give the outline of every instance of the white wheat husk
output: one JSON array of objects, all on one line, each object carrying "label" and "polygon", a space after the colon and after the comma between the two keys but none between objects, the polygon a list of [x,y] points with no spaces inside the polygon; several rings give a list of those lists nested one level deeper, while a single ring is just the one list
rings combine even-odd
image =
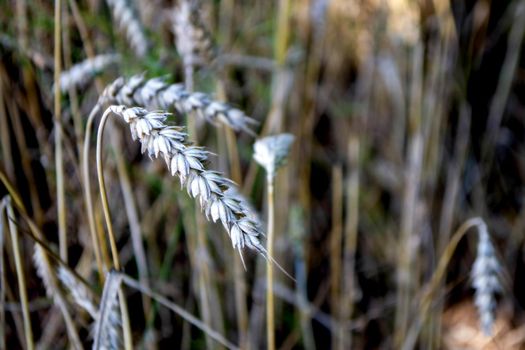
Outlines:
[{"label": "white wheat husk", "polygon": [[228,233],[232,242],[232,246],[240,252],[245,247],[252,249],[267,257],[266,250],[258,238],[262,235],[261,226],[256,215],[238,199],[239,194],[228,190],[235,187],[234,183],[217,172],[207,170],[205,164],[208,158],[209,152],[200,147],[191,145],[181,127],[169,126],[164,123],[169,114],[164,112],[151,112],[139,107],[130,108],[122,106],[111,106],[106,113],[110,111],[123,118],[125,122],[129,124],[132,138],[141,142],[142,146],[142,153],[147,152],[151,158],[160,158],[164,159],[172,175],[178,175],[182,187],[186,187],[188,194],[194,198],[198,198],[206,217],[214,222],[220,221]]},{"label": "white wheat husk", "polygon": [[193,113],[213,124],[219,122],[231,128],[236,131],[244,131],[253,135],[253,132],[250,127],[258,123],[248,116],[242,111],[231,106],[226,103],[215,101],[207,94],[200,92],[189,92],[185,89],[183,84],[169,84],[165,82],[163,78],[153,78],[148,80],[142,75],[136,75],[126,80],[120,77],[106,88],[101,97],[101,102],[106,103],[124,105],[128,107],[137,106],[143,107],[150,110],[156,109],[167,110],[174,109],[177,113],[185,115]]},{"label": "white wheat husk", "polygon": [[477,223],[478,233],[478,238],[477,255],[471,272],[472,284],[475,290],[475,304],[478,310],[480,317],[480,322],[483,332],[487,335],[491,333],[492,328],[494,321],[494,315],[496,307],[496,301],[495,294],[501,291],[501,286],[498,277],[501,271],[501,267],[495,254],[495,250],[490,238],[487,227],[483,220],[479,219]]},{"label": "white wheat husk", "polygon": [[95,320],[94,329],[95,333],[94,335],[93,350],[114,350],[122,348],[122,342],[120,309],[118,304],[118,292],[122,279],[121,275],[112,271],[111,271],[106,274],[106,279],[102,296]]},{"label": "white wheat husk", "polygon": [[64,92],[71,88],[76,88],[84,86],[97,74],[105,70],[109,66],[120,61],[120,55],[116,54],[103,54],[83,61],[74,65],[68,70],[61,73],[60,78],[60,88],[62,92]]},{"label": "white wheat husk", "polygon": [[172,22],[173,31],[175,35],[175,42],[178,52],[182,58],[185,65],[193,65],[197,63],[210,63],[213,59],[215,55],[213,42],[209,33],[206,29],[200,17],[199,2],[194,0],[180,0],[177,6],[173,9],[171,18]]},{"label": "white wheat husk", "polygon": [[135,12],[126,0],[107,0],[108,5],[110,6],[113,17],[118,24],[118,26],[125,34],[133,50],[138,57],[144,57],[148,49],[149,44],[145,34],[143,26]]},{"label": "white wheat husk", "polygon": [[92,318],[96,319],[97,315],[97,309],[95,305],[94,298],[92,293],[82,282],[78,280],[76,276],[67,269],[62,266],[58,267],[58,278],[70,293],[75,303],[88,312]]},{"label": "white wheat husk", "polygon": [[273,178],[278,170],[285,162],[290,150],[291,145],[294,139],[294,136],[290,134],[280,134],[277,135],[265,137],[256,141],[254,145],[254,152],[253,157],[261,166],[265,168],[268,178]]}]

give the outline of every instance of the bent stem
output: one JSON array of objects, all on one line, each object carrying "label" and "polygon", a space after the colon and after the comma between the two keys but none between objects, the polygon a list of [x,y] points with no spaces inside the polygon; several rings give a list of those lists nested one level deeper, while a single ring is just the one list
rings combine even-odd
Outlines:
[{"label": "bent stem", "polygon": [[268,220],[267,253],[269,258],[267,260],[267,286],[266,297],[267,319],[267,348],[270,350],[275,350],[274,321],[274,309],[273,286],[273,265],[271,257],[273,257],[274,231],[274,177],[268,173],[267,181],[268,199]]},{"label": "bent stem", "polygon": [[[110,244],[114,268],[119,272],[121,269],[116,242],[112,224],[107,195],[105,187],[105,180],[103,174],[102,149],[103,145],[103,134],[106,122],[111,113],[111,109],[107,109],[104,113],[100,122],[97,137],[96,155],[97,171],[100,193],[104,215],[108,232],[108,237]],[[123,324],[122,324],[124,336],[125,348],[130,350],[132,347],[132,341],[129,316],[125,296],[122,287],[119,287],[118,295],[122,319]]]},{"label": "bent stem", "polygon": [[101,279],[103,279],[104,273],[100,249],[100,244],[97,236],[93,202],[92,198],[90,177],[89,174],[89,161],[90,141],[94,120],[100,110],[101,106],[98,102],[89,115],[86,126],[83,147],[82,165],[83,181],[83,187],[85,203],[88,219],[88,224],[94,250],[98,272]]},{"label": "bent stem", "polygon": [[468,220],[461,225],[454,234],[445,248],[443,253],[440,258],[437,267],[430,280],[421,299],[419,309],[419,316],[417,320],[413,322],[401,349],[413,349],[420,331],[428,316],[433,303],[435,294],[440,289],[440,284],[444,277],[448,266],[459,243],[471,228],[479,226],[481,220],[479,217],[475,217]]}]

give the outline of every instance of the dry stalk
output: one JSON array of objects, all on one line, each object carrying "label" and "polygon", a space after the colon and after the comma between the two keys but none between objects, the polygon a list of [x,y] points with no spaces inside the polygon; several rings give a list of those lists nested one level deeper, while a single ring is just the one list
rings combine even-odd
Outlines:
[{"label": "dry stalk", "polygon": [[360,141],[358,135],[351,135],[348,144],[348,163],[350,170],[346,183],[346,191],[347,195],[346,208],[346,219],[344,229],[344,234],[345,238],[343,258],[342,289],[341,302],[341,322],[342,326],[339,332],[339,349],[352,348],[352,333],[344,331],[344,326],[349,325],[352,315],[354,302],[356,298],[356,291],[358,290],[356,273],[355,268],[355,257],[357,249],[358,228],[359,214],[359,165]]},{"label": "dry stalk", "polygon": [[[289,134],[280,134],[282,135],[271,136],[260,139],[254,145],[254,153],[253,158],[265,169],[266,173],[268,200],[268,227],[267,250],[269,256],[273,257],[273,250],[275,230],[275,201],[274,188],[275,178],[277,171],[286,161],[294,137]],[[271,261],[267,261],[267,285],[266,304],[267,338],[267,348],[272,350],[275,349],[275,333],[274,335],[275,326],[273,288],[273,267]]]},{"label": "dry stalk", "polygon": [[[56,180],[57,194],[58,225],[59,231],[59,245],[60,255],[63,260],[67,262],[67,236],[65,198],[65,191],[63,161],[62,129],[60,91],[55,88],[54,97],[54,112],[55,152]],[[55,0],[54,41],[54,82],[57,87],[59,83],[61,70],[61,15],[62,9],[61,0]]]},{"label": "dry stalk", "polygon": [[[6,196],[2,201],[2,205],[5,209],[5,213],[7,216],[9,230],[13,253],[14,255],[18,286],[24,324],[25,342],[25,347],[30,350],[34,349],[34,344],[33,335],[29,313],[27,290],[21,254],[21,250],[19,244],[18,229],[14,221],[15,220],[14,213],[11,203],[10,197]],[[0,215],[4,216],[4,210],[0,214]]]},{"label": "dry stalk", "polygon": [[[334,318],[341,322],[341,278],[342,274],[341,257],[343,239],[343,199],[344,195],[343,184],[343,170],[341,165],[334,165],[332,168],[332,227],[330,241],[330,262],[331,298],[330,302],[331,312]],[[333,333],[332,349],[340,349],[340,334]]]},{"label": "dry stalk", "polygon": [[6,290],[5,268],[4,263],[4,243],[5,241],[4,234],[6,227],[4,213],[6,201],[2,201],[0,204],[0,349],[6,349],[5,318],[5,312]]}]

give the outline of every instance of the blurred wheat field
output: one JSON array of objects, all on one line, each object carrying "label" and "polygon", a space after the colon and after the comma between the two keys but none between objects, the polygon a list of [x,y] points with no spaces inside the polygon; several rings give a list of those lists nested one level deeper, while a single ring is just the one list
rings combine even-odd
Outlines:
[{"label": "blurred wheat field", "polygon": [[0,0],[0,349],[224,349],[525,349],[525,209],[524,205],[525,155],[525,1],[361,0],[87,0]]}]

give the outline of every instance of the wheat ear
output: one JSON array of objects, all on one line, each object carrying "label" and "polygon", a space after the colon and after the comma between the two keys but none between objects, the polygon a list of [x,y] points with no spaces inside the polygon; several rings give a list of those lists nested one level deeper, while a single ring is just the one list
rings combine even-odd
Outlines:
[{"label": "wheat ear", "polygon": [[59,84],[61,92],[65,92],[72,88],[79,88],[84,86],[97,74],[103,71],[111,65],[120,61],[121,57],[117,54],[103,54],[85,60],[72,66],[69,70],[65,71],[60,74]]},{"label": "wheat ear", "polygon": [[101,103],[124,105],[128,107],[138,106],[151,110],[157,109],[166,110],[175,109],[176,112],[183,115],[187,115],[194,113],[212,124],[221,123],[236,131],[244,131],[253,136],[254,134],[251,128],[258,123],[253,119],[247,116],[244,112],[225,103],[213,100],[209,95],[201,92],[190,92],[185,89],[183,84],[167,84],[163,78],[158,77],[147,80],[143,74],[133,76],[127,80],[121,77],[116,80],[105,89],[100,100]]},{"label": "wheat ear", "polygon": [[199,202],[208,219],[214,222],[220,221],[229,234],[233,248],[239,251],[246,247],[256,251],[268,259],[268,253],[259,239],[262,234],[259,222],[255,220],[257,216],[241,203],[228,189],[236,187],[233,182],[214,171],[207,170],[205,165],[208,158],[209,152],[200,147],[191,145],[181,127],[169,126],[164,123],[169,114],[164,112],[150,112],[140,107],[110,106],[104,114],[112,113],[121,117],[130,127],[132,138],[141,142],[142,146],[142,153],[147,152],[150,157],[154,158],[163,157],[172,175],[178,175],[182,187],[186,187],[188,194],[194,198],[199,198]]},{"label": "wheat ear", "polygon": [[199,64],[210,64],[216,56],[215,44],[211,35],[202,21],[200,14],[200,10],[199,1],[191,0],[181,0],[177,6],[173,9],[171,16],[173,31],[175,35],[175,42],[178,52],[182,58],[184,66]]},{"label": "wheat ear", "polygon": [[478,233],[477,255],[471,272],[472,284],[475,290],[475,304],[479,312],[481,328],[486,335],[490,335],[494,321],[494,314],[496,307],[496,303],[495,294],[501,291],[501,285],[498,278],[502,268],[496,256],[494,247],[490,239],[489,233],[486,224],[482,219],[478,218],[476,222]]},{"label": "wheat ear", "polygon": [[134,10],[126,0],[106,0],[111,10],[113,17],[118,24],[120,30],[124,32],[135,54],[139,57],[144,57],[148,49],[149,45],[142,24],[139,20]]},{"label": "wheat ear", "polygon": [[114,271],[110,271],[106,276],[102,297],[96,319],[95,326],[95,333],[93,346],[93,350],[104,349],[120,349],[121,347],[120,327],[121,321],[118,309],[117,302],[120,297],[119,291],[121,290],[122,275]]}]

